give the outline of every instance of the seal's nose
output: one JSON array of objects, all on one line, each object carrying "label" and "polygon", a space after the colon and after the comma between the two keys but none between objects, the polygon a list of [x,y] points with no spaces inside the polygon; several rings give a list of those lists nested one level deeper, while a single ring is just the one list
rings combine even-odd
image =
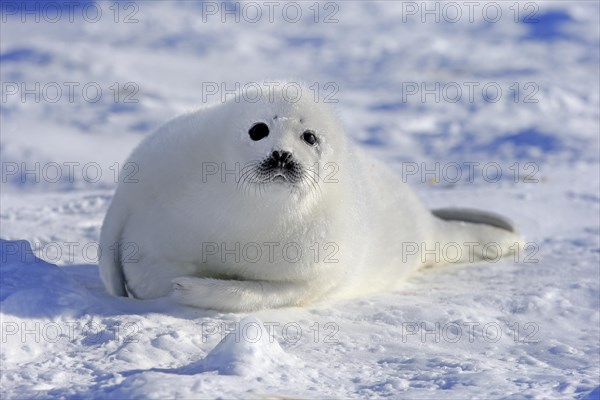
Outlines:
[{"label": "seal's nose", "polygon": [[271,156],[275,162],[282,167],[286,165],[291,159],[292,158],[292,154],[290,152],[286,151],[273,151]]}]

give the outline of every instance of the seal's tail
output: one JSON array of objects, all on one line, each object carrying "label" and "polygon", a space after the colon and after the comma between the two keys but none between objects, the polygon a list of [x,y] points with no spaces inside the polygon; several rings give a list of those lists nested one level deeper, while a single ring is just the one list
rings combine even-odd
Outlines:
[{"label": "seal's tail", "polygon": [[491,212],[470,209],[452,208],[433,210],[432,213],[436,218],[437,241],[435,245],[439,252],[439,259],[427,265],[466,262],[473,262],[479,260],[487,260],[498,261],[501,257],[514,256],[516,261],[523,247],[523,241],[516,232],[514,224],[506,218]]}]

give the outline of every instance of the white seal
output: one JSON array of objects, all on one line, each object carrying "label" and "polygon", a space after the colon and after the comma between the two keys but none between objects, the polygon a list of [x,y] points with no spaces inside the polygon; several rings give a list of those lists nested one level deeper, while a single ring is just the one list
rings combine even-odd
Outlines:
[{"label": "white seal", "polygon": [[100,268],[103,282],[110,293],[144,299],[171,295],[182,304],[224,311],[247,311],[265,308],[304,305],[320,299],[345,297],[397,288],[405,276],[422,266],[476,260],[510,254],[521,242],[508,222],[492,214],[466,210],[440,210],[433,213],[424,207],[412,191],[384,165],[365,154],[349,140],[333,112],[324,103],[315,101],[310,90],[301,86],[301,95],[290,99],[285,82],[278,85],[256,86],[234,99],[197,109],[171,120],[142,142],[132,153],[126,165],[135,165],[135,172],[119,183],[102,227]]}]

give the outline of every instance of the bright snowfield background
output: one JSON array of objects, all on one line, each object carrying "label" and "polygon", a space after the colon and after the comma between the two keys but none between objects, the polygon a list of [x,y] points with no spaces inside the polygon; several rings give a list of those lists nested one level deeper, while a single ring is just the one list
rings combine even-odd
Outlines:
[{"label": "bright snowfield background", "polygon": [[[56,6],[40,9],[38,14],[22,13],[36,4],[3,1],[0,62],[2,79],[1,150],[2,163],[0,282],[2,398],[322,398],[322,397],[463,398],[599,398],[599,7],[597,2],[475,3],[471,21],[468,5],[348,1],[316,4],[319,11],[316,23],[314,2],[298,3],[303,17],[295,23],[295,10],[277,3],[273,23],[266,6],[258,2],[263,14],[258,23],[249,7],[238,23],[233,15],[203,13],[202,2],[81,3],[73,10],[73,22],[65,5],[58,20]],[[306,307],[270,310],[250,314],[223,314],[171,305],[167,300],[135,301],[107,296],[101,284],[95,256],[101,223],[115,186],[115,163],[122,166],[131,148],[167,119],[204,101],[206,83],[234,85],[274,78],[296,79],[318,85],[321,96],[332,95],[331,82],[339,89],[332,98],[351,139],[401,173],[429,206],[469,206],[500,212],[515,221],[530,247],[520,258],[421,271],[410,278],[401,291]],[[463,178],[453,184],[455,168],[422,178],[408,173],[460,163]],[[414,85],[443,85],[423,100]],[[464,162],[480,163],[472,176]],[[502,179],[496,179],[494,167],[501,166]],[[61,166],[61,179],[56,179],[56,163]],[[203,11],[221,10],[221,2]],[[40,170],[22,176],[23,168]],[[423,15],[423,7],[440,11]],[[97,98],[94,88],[101,87],[102,95]],[[222,332],[231,334],[219,344]],[[68,84],[75,89],[69,100]]]}]

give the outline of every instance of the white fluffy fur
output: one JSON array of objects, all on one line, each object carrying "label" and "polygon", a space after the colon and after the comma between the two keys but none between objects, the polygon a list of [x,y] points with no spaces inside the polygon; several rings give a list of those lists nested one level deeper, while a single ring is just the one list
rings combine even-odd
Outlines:
[{"label": "white fluffy fur", "polygon": [[[109,292],[118,295],[131,295],[144,299],[172,295],[182,304],[227,311],[247,311],[263,308],[301,305],[325,298],[347,296],[395,288],[404,276],[425,264],[420,254],[406,254],[402,243],[413,243],[433,249],[436,243],[497,242],[508,255],[510,246],[520,239],[512,233],[485,225],[443,221],[434,217],[408,188],[384,166],[366,156],[348,140],[334,114],[325,104],[313,101],[312,92],[305,87],[300,101],[290,104],[277,89],[274,98],[269,98],[265,87],[259,102],[249,103],[243,98],[200,108],[173,119],[139,145],[128,160],[138,165],[137,183],[120,182],[105,219],[101,236],[102,255],[100,265],[102,278]],[[306,168],[318,165],[319,176],[292,190],[286,184],[274,183],[269,185],[239,184],[234,176],[203,176],[203,166],[225,165],[230,171],[237,163],[242,167],[250,162],[263,159],[274,150],[287,150]],[[206,257],[206,243],[214,243],[228,249],[254,242],[267,250],[265,243],[279,243],[273,257],[264,255],[259,262],[248,262],[247,257],[221,259],[222,252],[212,257]],[[253,142],[247,132],[255,122],[266,122],[270,128],[269,137]],[[303,250],[300,260],[283,259],[281,247],[289,243],[299,244]],[[317,147],[308,146],[300,137],[306,129],[314,131],[321,142]],[[123,250],[115,255],[111,248],[115,243],[123,245]]]}]

